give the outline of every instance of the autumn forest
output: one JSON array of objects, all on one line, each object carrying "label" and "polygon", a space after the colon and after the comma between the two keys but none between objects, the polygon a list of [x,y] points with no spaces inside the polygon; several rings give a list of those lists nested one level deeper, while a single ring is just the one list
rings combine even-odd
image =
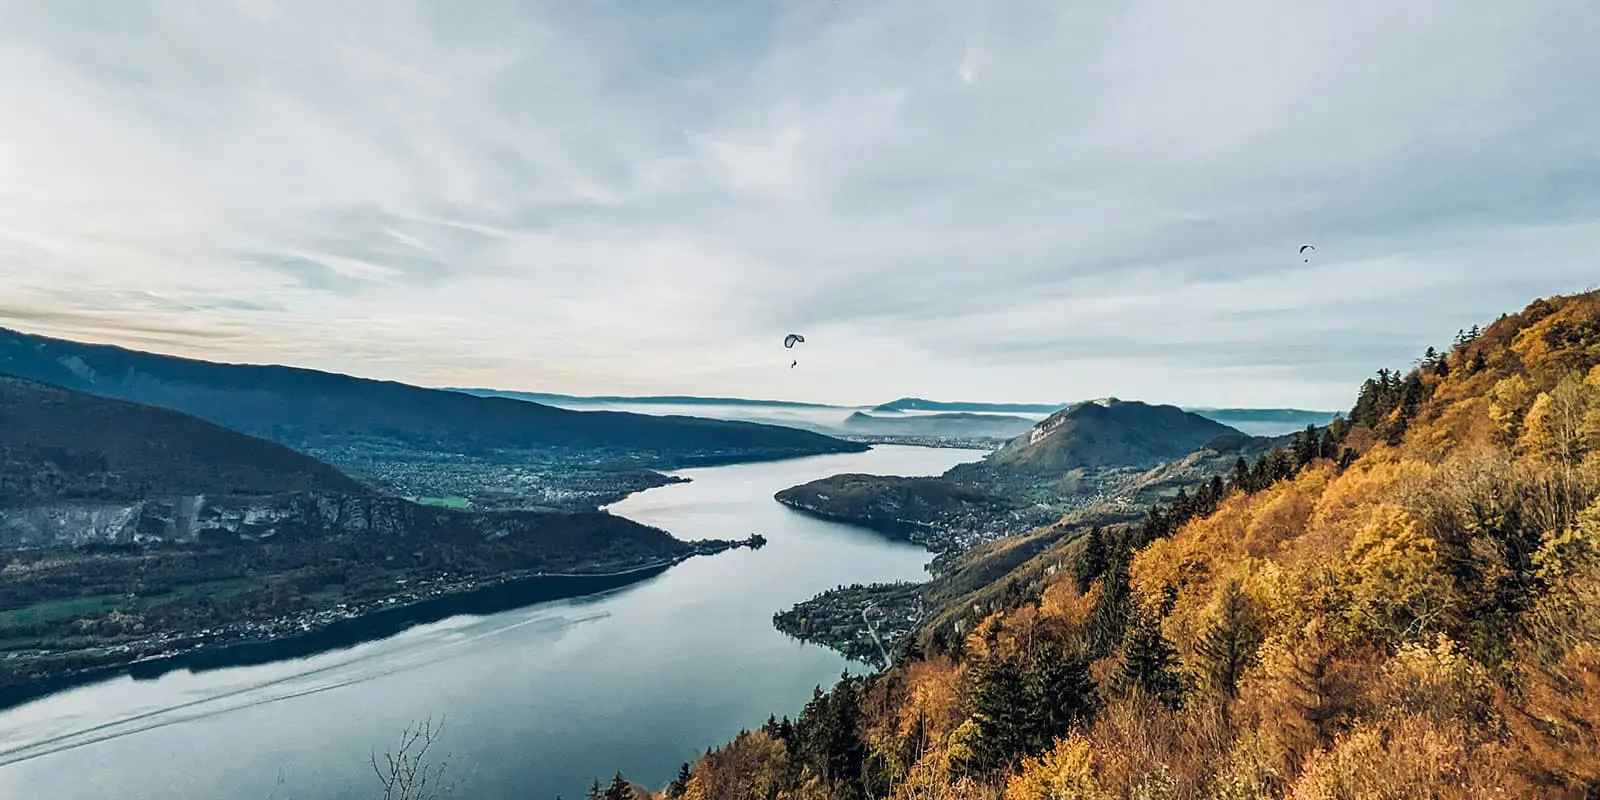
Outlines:
[{"label": "autumn forest", "polygon": [[1541,300],[1426,353],[1406,372],[1382,370],[1362,385],[1350,413],[1325,428],[1307,430],[1290,446],[1174,496],[1136,524],[1091,525],[1041,557],[1051,562],[962,625],[926,630],[903,662],[877,677],[849,678],[816,695],[796,720],[773,719],[687,766],[663,797],[699,800],[1099,800],[1441,798],[1600,798],[1600,292]]}]

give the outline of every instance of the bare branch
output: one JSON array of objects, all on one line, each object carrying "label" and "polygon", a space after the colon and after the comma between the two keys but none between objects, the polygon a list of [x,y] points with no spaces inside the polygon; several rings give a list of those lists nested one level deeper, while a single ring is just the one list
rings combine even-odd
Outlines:
[{"label": "bare branch", "polygon": [[427,756],[443,733],[443,719],[435,726],[431,715],[427,720],[407,726],[401,735],[399,747],[393,752],[386,752],[381,761],[375,751],[370,754],[369,762],[383,790],[382,800],[434,800],[442,788],[441,783],[448,764],[448,755],[434,763],[428,763]]}]

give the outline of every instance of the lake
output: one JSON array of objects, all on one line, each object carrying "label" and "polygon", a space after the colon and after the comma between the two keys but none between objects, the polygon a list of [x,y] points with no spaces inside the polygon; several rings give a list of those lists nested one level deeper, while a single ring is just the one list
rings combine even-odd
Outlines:
[{"label": "lake", "polygon": [[475,800],[577,800],[594,777],[608,778],[616,769],[653,788],[666,784],[680,765],[774,713],[796,715],[818,683],[826,688],[846,669],[862,671],[831,651],[794,641],[773,629],[770,615],[837,584],[923,578],[930,555],[919,547],[855,528],[802,517],[772,500],[774,491],[839,472],[928,476],[982,456],[980,451],[881,446],[869,452],[680,471],[693,481],[649,490],[610,507],[613,512],[688,539],[738,539],[760,531],[768,545],[691,559],[654,578],[603,594],[550,602],[487,616],[456,616],[377,640],[303,658],[202,672],[174,671],[155,680],[110,679],[0,712],[0,798],[215,800],[225,798],[364,800],[380,795],[367,756],[393,746],[409,722],[443,718],[444,732],[436,748],[447,757],[457,797]]}]

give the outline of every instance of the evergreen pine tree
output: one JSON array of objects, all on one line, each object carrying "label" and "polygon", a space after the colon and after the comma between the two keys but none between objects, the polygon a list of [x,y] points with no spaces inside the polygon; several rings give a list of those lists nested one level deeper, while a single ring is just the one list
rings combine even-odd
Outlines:
[{"label": "evergreen pine tree", "polygon": [[785,746],[792,753],[796,739],[794,725],[786,715],[780,722],[777,731],[777,737]]},{"label": "evergreen pine tree", "polygon": [[1101,525],[1095,524],[1086,535],[1083,548],[1079,551],[1073,565],[1073,577],[1080,592],[1086,593],[1094,580],[1104,573],[1108,563],[1109,553]]},{"label": "evergreen pine tree", "polygon": [[1147,515],[1142,525],[1138,544],[1142,545],[1166,536],[1170,530],[1168,518],[1163,512],[1159,505],[1152,505],[1147,511]]},{"label": "evergreen pine tree", "polygon": [[1117,678],[1121,689],[1125,691],[1140,690],[1175,709],[1181,700],[1181,682],[1177,671],[1178,663],[1176,650],[1164,638],[1156,621],[1140,617],[1130,624],[1124,643],[1122,669]]},{"label": "evergreen pine tree", "polygon": [[1249,493],[1253,491],[1253,485],[1251,479],[1249,464],[1243,456],[1236,458],[1232,478],[1232,482],[1234,486],[1243,492]]},{"label": "evergreen pine tree", "polygon": [[1338,445],[1333,428],[1331,425],[1324,429],[1318,443],[1317,454],[1319,458],[1323,458],[1331,460],[1337,458],[1338,452]]},{"label": "evergreen pine tree", "polygon": [[1213,690],[1228,698],[1235,696],[1239,679],[1253,663],[1262,640],[1262,625],[1258,615],[1237,581],[1231,581],[1223,587],[1215,618],[1201,636],[1196,646],[1196,652],[1202,676]]},{"label": "evergreen pine tree", "polygon": [[1024,673],[1025,689],[1032,708],[1029,753],[1035,754],[1047,751],[1057,738],[1067,735],[1075,724],[1087,717],[1091,709],[1094,685],[1089,672],[1089,661],[1070,655],[1060,643],[1049,639],[1049,643],[1030,652]]},{"label": "evergreen pine tree", "polygon": [[604,800],[634,800],[634,794],[630,785],[618,771],[614,776],[613,780],[604,792]]},{"label": "evergreen pine tree", "polygon": [[1482,371],[1486,366],[1486,360],[1481,350],[1474,353],[1468,365],[1468,370],[1470,374],[1475,374]]},{"label": "evergreen pine tree", "polygon": [[1308,424],[1293,441],[1294,460],[1296,465],[1302,467],[1315,460],[1319,446],[1319,442],[1315,426]]},{"label": "evergreen pine tree", "polygon": [[1251,486],[1252,492],[1258,492],[1268,487],[1272,483],[1273,479],[1270,473],[1271,467],[1271,457],[1269,453],[1260,457],[1253,463],[1251,471]]},{"label": "evergreen pine tree", "polygon": [[604,791],[597,777],[592,783],[586,795],[587,800],[605,800]]},{"label": "evergreen pine tree", "polygon": [[1167,535],[1179,529],[1190,518],[1192,509],[1190,498],[1185,488],[1181,487],[1171,502],[1171,521],[1163,535]]},{"label": "evergreen pine tree", "polygon": [[1101,588],[1085,621],[1088,654],[1097,657],[1110,654],[1124,636],[1132,610],[1131,588],[1129,581],[1129,562],[1132,556],[1125,550],[1120,550],[1115,553],[1110,565],[1104,574]]},{"label": "evergreen pine tree", "polygon": [[991,657],[981,659],[975,670],[970,702],[980,735],[977,745],[980,769],[987,772],[1000,771],[1028,752],[1033,735],[1034,718],[1021,665],[1013,657]]},{"label": "evergreen pine tree", "polygon": [[1291,477],[1295,470],[1295,465],[1288,454],[1282,448],[1276,448],[1267,456],[1266,473],[1266,480],[1263,485],[1263,489],[1269,487],[1281,480]]},{"label": "evergreen pine tree", "polygon": [[686,762],[681,764],[679,772],[667,789],[666,793],[669,798],[681,798],[686,792],[692,777],[690,765]]}]

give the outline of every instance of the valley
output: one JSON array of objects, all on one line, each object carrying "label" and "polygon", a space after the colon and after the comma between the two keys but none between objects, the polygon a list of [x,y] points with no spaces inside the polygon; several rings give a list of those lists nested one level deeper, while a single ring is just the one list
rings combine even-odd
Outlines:
[{"label": "valley", "polygon": [[[0,374],[0,629],[0,696],[25,697],[32,686],[57,684],[154,659],[168,660],[197,652],[306,634],[366,615],[549,576],[605,577],[665,568],[693,556],[723,552],[739,543],[719,540],[681,541],[665,531],[592,509],[632,492],[628,484],[577,502],[541,504],[502,486],[496,495],[471,482],[472,468],[442,474],[459,480],[372,487],[304,453],[171,410]],[[395,495],[428,492],[432,503],[411,502]],[[650,486],[682,480],[660,476]]]}]

